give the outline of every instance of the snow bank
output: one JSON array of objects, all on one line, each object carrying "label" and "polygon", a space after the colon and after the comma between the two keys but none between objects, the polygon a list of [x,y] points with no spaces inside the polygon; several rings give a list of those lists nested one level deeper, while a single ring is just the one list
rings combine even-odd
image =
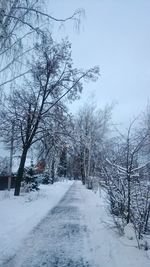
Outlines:
[{"label": "snow bank", "polygon": [[[107,203],[106,193],[103,191],[95,193],[90,190],[85,189],[84,192],[85,205],[83,208],[82,213],[84,214],[85,224],[87,225],[88,233],[88,245],[85,239],[85,255],[88,261],[93,261],[93,266],[113,267],[146,267],[150,267],[150,256],[149,251],[139,250],[137,247],[137,243],[133,235],[133,230],[132,232],[131,225],[126,228],[124,236],[119,236],[117,229],[115,227],[107,208]],[[133,238],[132,240],[131,235]]]},{"label": "snow bank", "polygon": [[6,191],[0,191],[0,266],[4,259],[9,258],[15,254],[21,243],[21,242],[32,229],[40,222],[43,217],[45,217],[49,210],[53,208],[60,200],[72,184],[72,181],[66,181],[62,182],[58,182],[52,185],[40,185],[40,191],[36,192],[32,192],[28,194],[22,194],[18,197],[13,197],[13,190],[9,193]]},{"label": "snow bank", "polygon": [[124,229],[124,231],[125,237],[126,237],[130,240],[136,240],[136,235],[133,225],[130,223],[126,225]]}]

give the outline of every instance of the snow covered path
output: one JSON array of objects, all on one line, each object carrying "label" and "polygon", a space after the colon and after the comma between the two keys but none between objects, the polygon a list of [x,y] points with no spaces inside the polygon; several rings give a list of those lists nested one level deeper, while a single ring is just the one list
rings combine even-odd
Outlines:
[{"label": "snow covered path", "polygon": [[8,191],[0,191],[0,267],[3,267],[5,262],[9,259],[14,257],[19,249],[23,241],[28,235],[41,221],[49,212],[51,210],[56,206],[65,194],[73,183],[73,181],[63,181],[61,182],[57,182],[52,185],[40,185],[40,191],[33,192],[27,193],[22,192],[19,197],[15,197],[12,189],[8,194]]},{"label": "snow covered path", "polygon": [[61,200],[34,229],[24,241],[20,249],[13,258],[9,259],[5,265],[4,263],[1,267],[85,267],[150,267],[150,249],[148,252],[136,249],[137,244],[135,240],[130,240],[125,236],[119,236],[115,228],[110,215],[107,211],[107,204],[104,191],[94,194],[94,192],[85,188],[80,182],[74,182]]},{"label": "snow covered path", "polygon": [[82,192],[83,188],[82,184],[77,182],[72,185],[70,189],[56,207],[52,209],[46,217],[32,232],[28,238],[24,242],[22,248],[15,257],[8,262],[5,266],[10,267],[38,267],[42,266],[53,267],[95,267],[88,262],[84,259],[85,251],[85,242],[87,234],[87,230],[84,222],[84,218],[82,215],[82,210],[84,203]]}]

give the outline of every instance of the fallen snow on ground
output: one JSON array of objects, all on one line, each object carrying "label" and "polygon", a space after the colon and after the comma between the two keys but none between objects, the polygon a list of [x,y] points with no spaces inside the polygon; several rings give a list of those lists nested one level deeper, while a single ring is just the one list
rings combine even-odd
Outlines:
[{"label": "fallen snow on ground", "polygon": [[72,181],[66,181],[62,182],[58,182],[52,185],[40,185],[40,191],[36,192],[26,193],[22,194],[18,197],[13,196],[13,190],[9,193],[6,191],[0,191],[0,266],[3,260],[11,257],[15,254],[22,242],[22,241],[33,228],[41,221],[43,217],[45,217],[49,210],[53,208],[60,200],[67,191],[72,184]]},{"label": "fallen snow on ground", "polygon": [[139,250],[137,247],[137,242],[135,238],[129,239],[127,235],[119,236],[118,232],[114,225],[109,213],[107,206],[107,202],[106,195],[104,191],[98,192],[94,194],[92,191],[88,190],[85,192],[83,191],[82,193],[84,197],[85,205],[82,211],[88,231],[88,244],[86,239],[85,242],[85,247],[86,249],[85,253],[87,260],[94,259],[95,266],[102,267],[150,267],[150,251]]},{"label": "fallen snow on ground", "polygon": [[81,193],[83,190],[86,194],[86,190],[81,183],[75,182],[68,191],[62,199],[47,215],[30,234],[24,241],[20,249],[16,254],[14,258],[8,259],[6,263],[1,267],[43,267],[41,266],[50,267],[97,267],[93,263],[85,260],[84,253],[84,244],[83,240],[86,239],[88,229],[87,229],[83,219],[82,212],[80,212],[80,207],[84,205],[84,201],[83,197]]},{"label": "fallen snow on ground", "polygon": [[[87,190],[80,182],[75,182],[72,187],[70,182],[57,183],[52,186],[42,186],[40,193],[35,193],[27,194],[18,198],[11,195],[9,199],[3,191],[0,203],[1,216],[0,223],[0,259],[8,259],[6,266],[12,267],[21,266],[34,266],[38,267],[43,266],[52,267],[56,266],[85,267],[150,267],[150,251],[139,250],[131,226],[126,227],[124,236],[119,236],[108,211],[107,204],[106,195],[104,191],[95,193],[91,190]],[[71,188],[60,203],[56,206],[58,202],[69,188]],[[28,237],[27,235],[34,227],[34,229]],[[21,244],[23,248],[17,251]],[[16,253],[16,257],[9,258]],[[46,218],[41,221],[44,216]],[[47,212],[51,209],[51,212]]]}]

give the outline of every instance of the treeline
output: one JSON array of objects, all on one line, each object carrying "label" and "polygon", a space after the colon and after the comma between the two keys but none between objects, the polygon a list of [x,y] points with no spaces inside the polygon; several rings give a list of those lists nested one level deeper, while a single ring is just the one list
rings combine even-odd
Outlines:
[{"label": "treeline", "polygon": [[[131,227],[135,232],[137,240],[141,239],[145,236],[150,234],[150,109],[149,104],[143,113],[131,122],[127,128],[123,129],[116,128],[113,123],[111,117],[112,111],[112,106],[106,106],[103,110],[99,110],[89,105],[85,105],[78,113],[73,120],[72,143],[70,146],[70,152],[68,158],[68,165],[71,178],[72,177],[79,177],[87,187],[95,189],[101,186],[106,190],[108,203],[110,208],[110,212],[119,231],[123,233],[126,225],[131,223]],[[148,249],[148,243],[145,241],[145,249]],[[139,248],[141,244],[138,242]]]},{"label": "treeline", "polygon": [[64,126],[63,122],[68,120],[67,103],[78,98],[83,89],[82,80],[90,81],[94,81],[98,78],[99,72],[99,67],[93,67],[87,70],[78,69],[73,66],[73,61],[71,55],[71,45],[67,39],[56,42],[53,38],[51,30],[50,32],[52,22],[64,23],[68,21],[72,21],[79,24],[82,11],[77,11],[69,17],[64,19],[58,19],[46,13],[46,1],[20,0],[14,0],[4,1],[0,2],[0,52],[1,62],[0,76],[1,100],[0,115],[1,123],[0,132],[5,142],[13,144],[16,150],[20,150],[20,160],[14,194],[17,196],[20,194],[20,188],[23,175],[26,158],[29,151],[33,145],[40,141],[48,139],[52,140],[53,132],[56,132],[55,139]]}]

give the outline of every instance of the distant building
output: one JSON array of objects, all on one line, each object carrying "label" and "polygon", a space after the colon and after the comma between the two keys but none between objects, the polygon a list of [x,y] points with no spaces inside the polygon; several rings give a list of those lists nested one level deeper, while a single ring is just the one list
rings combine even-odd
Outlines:
[{"label": "distant building", "polygon": [[[9,176],[7,175],[1,175],[0,173],[0,190],[4,190],[8,188],[8,180]],[[11,188],[14,188],[15,186],[15,182],[16,176],[13,175],[11,181]]]}]

